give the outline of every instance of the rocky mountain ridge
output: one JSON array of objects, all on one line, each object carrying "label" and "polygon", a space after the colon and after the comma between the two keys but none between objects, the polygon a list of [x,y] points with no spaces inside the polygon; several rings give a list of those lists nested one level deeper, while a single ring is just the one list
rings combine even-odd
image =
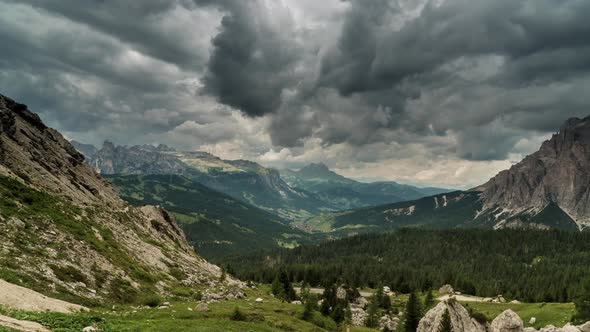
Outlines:
[{"label": "rocky mountain ridge", "polygon": [[0,270],[4,276],[10,276],[11,281],[47,294],[54,294],[78,301],[97,301],[107,298],[125,302],[133,300],[141,293],[165,293],[178,284],[196,287],[216,287],[221,271],[195,254],[171,215],[163,209],[153,206],[135,208],[122,201],[108,183],[84,162],[84,157],[56,131],[45,126],[37,115],[24,106],[0,94],[0,216]]},{"label": "rocky mountain ridge", "polygon": [[[558,133],[554,134],[550,140],[544,142],[538,151],[526,157],[523,161],[500,173],[481,186],[472,190],[482,192],[483,212],[491,211],[498,216],[498,227],[508,226],[529,216],[533,217],[543,211],[547,206],[554,205],[558,207],[582,228],[590,226],[590,117],[582,119],[573,118],[566,121],[561,127]],[[520,218],[513,218],[520,214]]]},{"label": "rocky mountain ridge", "polygon": [[307,231],[353,232],[372,231],[392,228],[421,226],[431,228],[477,227],[500,229],[505,228],[516,228],[557,229],[575,231],[590,230],[590,117],[583,119],[576,118],[568,120],[552,138],[544,142],[538,151],[528,156],[507,170],[501,172],[486,183],[470,190],[435,195],[416,200],[328,214],[312,218],[298,225]]}]

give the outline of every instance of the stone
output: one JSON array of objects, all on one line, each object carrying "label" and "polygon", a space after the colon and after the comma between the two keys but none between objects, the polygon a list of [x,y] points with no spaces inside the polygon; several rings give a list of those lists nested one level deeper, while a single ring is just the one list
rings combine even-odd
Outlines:
[{"label": "stone", "polygon": [[537,332],[539,331],[534,328],[532,327],[527,327],[522,331],[527,332]]},{"label": "stone", "polygon": [[292,301],[291,303],[297,305],[302,305],[302,302],[298,300],[294,300],[296,301]]},{"label": "stone", "polygon": [[170,306],[170,302],[164,302],[163,305],[166,306]]},{"label": "stone", "polygon": [[540,332],[560,332],[563,330],[559,328],[552,325],[549,325],[545,327],[540,329]]},{"label": "stone", "polygon": [[261,298],[256,298],[255,301],[257,303],[262,303],[265,301]]},{"label": "stone", "polygon": [[569,323],[568,322],[561,330],[564,332],[580,332],[580,329],[577,327]]},{"label": "stone", "polygon": [[490,332],[520,332],[524,330],[524,324],[521,318],[512,310],[508,309],[496,317],[492,322],[490,326]]},{"label": "stone", "polygon": [[352,309],[351,307],[352,324],[355,326],[364,326],[366,321],[367,315],[365,311],[362,308],[354,307]]},{"label": "stone", "polygon": [[170,307],[166,306],[162,305],[163,306],[159,306],[158,309],[167,309]]},{"label": "stone", "polygon": [[94,325],[90,326],[88,326],[82,329],[82,332],[94,332],[98,331],[98,328]]},{"label": "stone", "polygon": [[579,326],[579,328],[581,331],[582,332],[590,332],[590,321],[588,322],[587,322]]},{"label": "stone", "polygon": [[454,292],[454,290],[452,286],[448,284],[446,284],[439,288],[439,293],[442,294],[453,294]]},{"label": "stone", "polygon": [[448,310],[453,328],[454,331],[477,332],[486,332],[486,326],[483,325],[470,317],[469,313],[459,302],[452,300],[447,300],[440,303],[426,313],[426,315],[420,320],[417,332],[437,332],[442,320],[443,315],[446,310]]},{"label": "stone", "polygon": [[379,323],[379,328],[380,330],[384,330],[386,329],[390,331],[396,331],[399,323],[399,318],[395,317],[391,317],[390,315],[385,315],[380,318]]},{"label": "stone", "polygon": [[531,317],[529,321],[529,325],[530,323],[531,325],[536,323],[536,317]]},{"label": "stone", "polygon": [[208,304],[204,302],[201,302],[197,304],[195,308],[195,311],[200,312],[208,312],[209,310]]},{"label": "stone", "polygon": [[336,293],[336,297],[341,300],[347,299],[346,298],[347,293],[345,288],[341,286],[339,288],[338,286]]}]

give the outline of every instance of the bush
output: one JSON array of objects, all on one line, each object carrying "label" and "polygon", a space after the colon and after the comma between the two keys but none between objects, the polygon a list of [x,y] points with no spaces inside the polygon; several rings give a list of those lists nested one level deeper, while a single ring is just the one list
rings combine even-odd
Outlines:
[{"label": "bush", "polygon": [[159,306],[162,302],[162,298],[159,295],[155,294],[151,294],[144,296],[140,301],[140,302],[142,305],[146,305],[150,307],[155,307]]},{"label": "bush", "polygon": [[238,307],[235,307],[235,308],[231,315],[230,316],[230,320],[235,321],[245,321],[247,320],[247,316],[243,313],[241,311]]}]

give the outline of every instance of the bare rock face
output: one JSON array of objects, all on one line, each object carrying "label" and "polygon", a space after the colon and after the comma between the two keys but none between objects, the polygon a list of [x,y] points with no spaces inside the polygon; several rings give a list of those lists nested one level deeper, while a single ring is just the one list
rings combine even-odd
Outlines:
[{"label": "bare rock face", "polygon": [[482,192],[482,198],[484,202],[484,208],[499,216],[498,221],[500,227],[522,226],[526,219],[536,216],[549,206],[552,206],[551,214],[557,213],[562,209],[561,224],[549,226],[568,228],[568,217],[580,226],[580,228],[590,226],[590,117],[583,119],[574,118],[567,121],[551,139],[543,143],[540,150],[526,157],[523,161],[500,173],[485,184],[473,190]]},{"label": "bare rock face", "polygon": [[486,332],[486,327],[470,317],[468,311],[460,304],[453,300],[444,302],[441,302],[427,313],[420,321],[417,331],[420,332],[437,332],[442,321],[442,317],[445,311],[448,310],[451,320],[454,332],[458,332],[462,331],[469,332]]},{"label": "bare rock face", "polygon": [[[0,210],[0,255],[11,252],[17,254],[13,258],[17,271],[42,285],[41,289],[48,292],[63,289],[75,296],[99,300],[118,291],[118,286],[139,291],[143,275],[170,275],[151,286],[164,292],[167,280],[173,280],[175,274],[185,286],[217,286],[221,270],[195,254],[171,215],[159,207],[134,208],[126,204],[102,178],[88,165],[84,163],[84,157],[56,131],[45,126],[37,115],[28,110],[26,106],[0,95],[0,178],[6,185],[0,187],[5,199],[20,208]],[[76,280],[63,279],[64,271],[74,275]],[[224,286],[232,281],[229,277]]]},{"label": "bare rock face", "polygon": [[516,313],[509,309],[498,316],[493,320],[490,326],[490,332],[520,332],[524,330],[524,324],[522,320]]},{"label": "bare rock face", "polygon": [[439,288],[439,293],[442,294],[453,294],[454,292],[454,290],[452,286],[448,284],[446,284]]}]

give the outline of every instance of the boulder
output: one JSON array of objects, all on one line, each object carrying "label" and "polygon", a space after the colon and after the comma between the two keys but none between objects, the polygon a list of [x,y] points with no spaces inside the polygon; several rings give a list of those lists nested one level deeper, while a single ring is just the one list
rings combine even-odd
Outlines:
[{"label": "boulder", "polygon": [[579,332],[581,331],[580,328],[577,327],[568,323],[561,329],[562,331],[563,332]]},{"label": "boulder", "polygon": [[522,331],[527,332],[537,332],[539,331],[534,328],[532,327],[527,327]]},{"label": "boulder", "polygon": [[361,308],[356,307],[351,308],[352,324],[355,326],[364,326],[367,316],[366,312]]},{"label": "boulder", "polygon": [[205,302],[201,302],[197,304],[195,308],[195,311],[200,312],[208,312],[209,310],[208,304]]},{"label": "boulder", "polygon": [[336,297],[341,300],[347,299],[346,298],[347,293],[345,288],[341,286],[339,288],[338,286],[336,293]]},{"label": "boulder", "polygon": [[461,304],[454,300],[449,300],[440,303],[428,312],[426,314],[420,321],[417,331],[420,332],[437,332],[442,321],[442,317],[445,311],[448,310],[453,328],[453,331],[460,332],[458,331],[473,332],[485,332],[487,327],[483,325],[470,317],[469,313]]},{"label": "boulder", "polygon": [[439,288],[439,293],[442,294],[453,294],[454,292],[454,290],[452,286],[448,284],[446,284]]},{"label": "boulder", "polygon": [[362,297],[358,297],[355,301],[354,304],[364,308],[367,304],[368,306],[368,300],[365,298],[361,296]]},{"label": "boulder", "polygon": [[536,323],[536,317],[531,317],[530,321],[529,319],[529,324],[531,324],[531,325]]},{"label": "boulder", "polygon": [[553,325],[549,325],[540,329],[540,332],[562,332],[562,329],[554,326]]},{"label": "boulder", "polygon": [[579,326],[580,331],[585,332],[590,332],[590,321],[588,322],[586,322],[586,323]]},{"label": "boulder", "polygon": [[524,324],[521,318],[512,310],[508,309],[495,318],[492,322],[490,328],[490,332],[520,332],[524,331]]},{"label": "boulder", "polygon": [[98,331],[97,327],[94,325],[90,326],[88,326],[82,329],[82,332],[94,332]]},{"label": "boulder", "polygon": [[300,305],[302,305],[302,302],[298,300],[294,300],[296,301],[292,301],[291,304]]},{"label": "boulder", "polygon": [[379,329],[382,330],[396,331],[399,323],[399,318],[395,317],[391,317],[390,315],[385,315],[380,318],[379,323]]}]

